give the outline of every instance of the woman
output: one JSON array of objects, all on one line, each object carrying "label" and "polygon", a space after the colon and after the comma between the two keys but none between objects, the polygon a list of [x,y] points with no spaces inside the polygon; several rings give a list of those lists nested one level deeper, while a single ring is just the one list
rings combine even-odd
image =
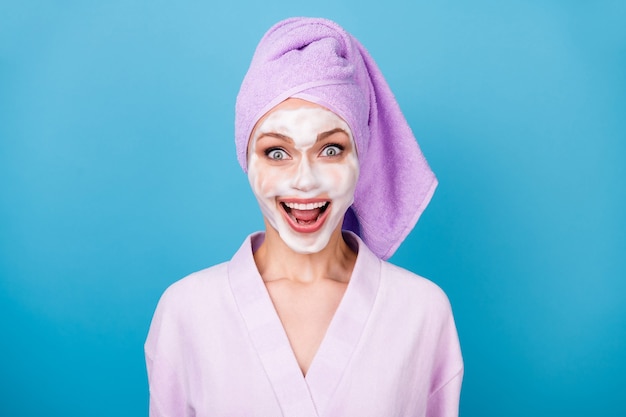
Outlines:
[{"label": "woman", "polygon": [[150,416],[343,416],[457,416],[463,365],[450,306],[444,293],[430,281],[385,262],[411,230],[436,188],[435,180],[393,96],[376,65],[359,42],[333,22],[322,19],[294,18],[277,23],[260,41],[237,99],[235,131],[238,160],[246,172],[264,217],[266,232],[251,235],[230,261],[196,273],[172,285],[159,301],[145,346],[150,388]]}]

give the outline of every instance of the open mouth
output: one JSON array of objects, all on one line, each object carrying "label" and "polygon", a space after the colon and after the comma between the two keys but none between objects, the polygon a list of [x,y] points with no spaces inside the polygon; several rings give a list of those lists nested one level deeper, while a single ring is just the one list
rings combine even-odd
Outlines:
[{"label": "open mouth", "polygon": [[330,201],[323,201],[309,202],[305,203],[301,202],[283,201],[280,204],[291,227],[298,232],[310,233],[318,230],[323,224],[327,216],[327,210],[330,205]]}]

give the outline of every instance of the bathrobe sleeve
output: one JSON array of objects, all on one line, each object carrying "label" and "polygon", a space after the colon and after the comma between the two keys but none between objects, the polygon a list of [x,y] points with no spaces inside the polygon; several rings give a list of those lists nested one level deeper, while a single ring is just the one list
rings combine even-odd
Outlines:
[{"label": "bathrobe sleeve", "polygon": [[464,369],[455,324],[450,310],[443,322],[434,361],[432,373],[431,392],[428,398],[426,413],[426,417],[457,417],[459,414],[459,404],[461,387]]},{"label": "bathrobe sleeve", "polygon": [[463,372],[461,369],[454,377],[430,396],[428,402],[427,413],[427,417],[457,417],[459,413],[459,399]]},{"label": "bathrobe sleeve", "polygon": [[177,347],[173,341],[178,340],[175,319],[169,314],[168,291],[161,298],[153,317],[148,337],[145,346],[145,354],[150,393],[150,417],[170,417],[177,416],[184,417],[192,415],[186,409],[185,402],[186,394],[183,376],[184,370],[180,363],[171,363],[181,356],[176,353]]}]

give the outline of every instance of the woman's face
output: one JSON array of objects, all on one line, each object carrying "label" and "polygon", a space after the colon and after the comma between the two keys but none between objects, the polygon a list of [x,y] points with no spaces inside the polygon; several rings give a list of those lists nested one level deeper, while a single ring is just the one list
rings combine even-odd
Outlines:
[{"label": "woman's face", "polygon": [[300,99],[288,99],[277,106],[260,119],[251,135],[248,151],[248,178],[267,223],[276,230],[284,242],[294,251],[300,253],[316,253],[325,248],[334,232],[339,230],[345,213],[352,203],[359,172],[358,160],[352,134],[346,122],[332,112],[321,106]]}]

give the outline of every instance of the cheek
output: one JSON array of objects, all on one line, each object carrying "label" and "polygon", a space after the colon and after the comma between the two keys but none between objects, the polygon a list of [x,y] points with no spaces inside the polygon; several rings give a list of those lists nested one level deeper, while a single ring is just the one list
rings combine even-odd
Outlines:
[{"label": "cheek", "polygon": [[249,166],[249,179],[254,193],[258,196],[269,198],[277,196],[284,192],[287,187],[287,177],[281,172],[277,172],[277,170],[261,164],[254,164]]},{"label": "cheek", "polygon": [[328,191],[331,197],[338,197],[354,191],[358,177],[358,166],[351,164],[344,164],[340,165],[333,165],[328,167],[320,172],[320,181]]}]

